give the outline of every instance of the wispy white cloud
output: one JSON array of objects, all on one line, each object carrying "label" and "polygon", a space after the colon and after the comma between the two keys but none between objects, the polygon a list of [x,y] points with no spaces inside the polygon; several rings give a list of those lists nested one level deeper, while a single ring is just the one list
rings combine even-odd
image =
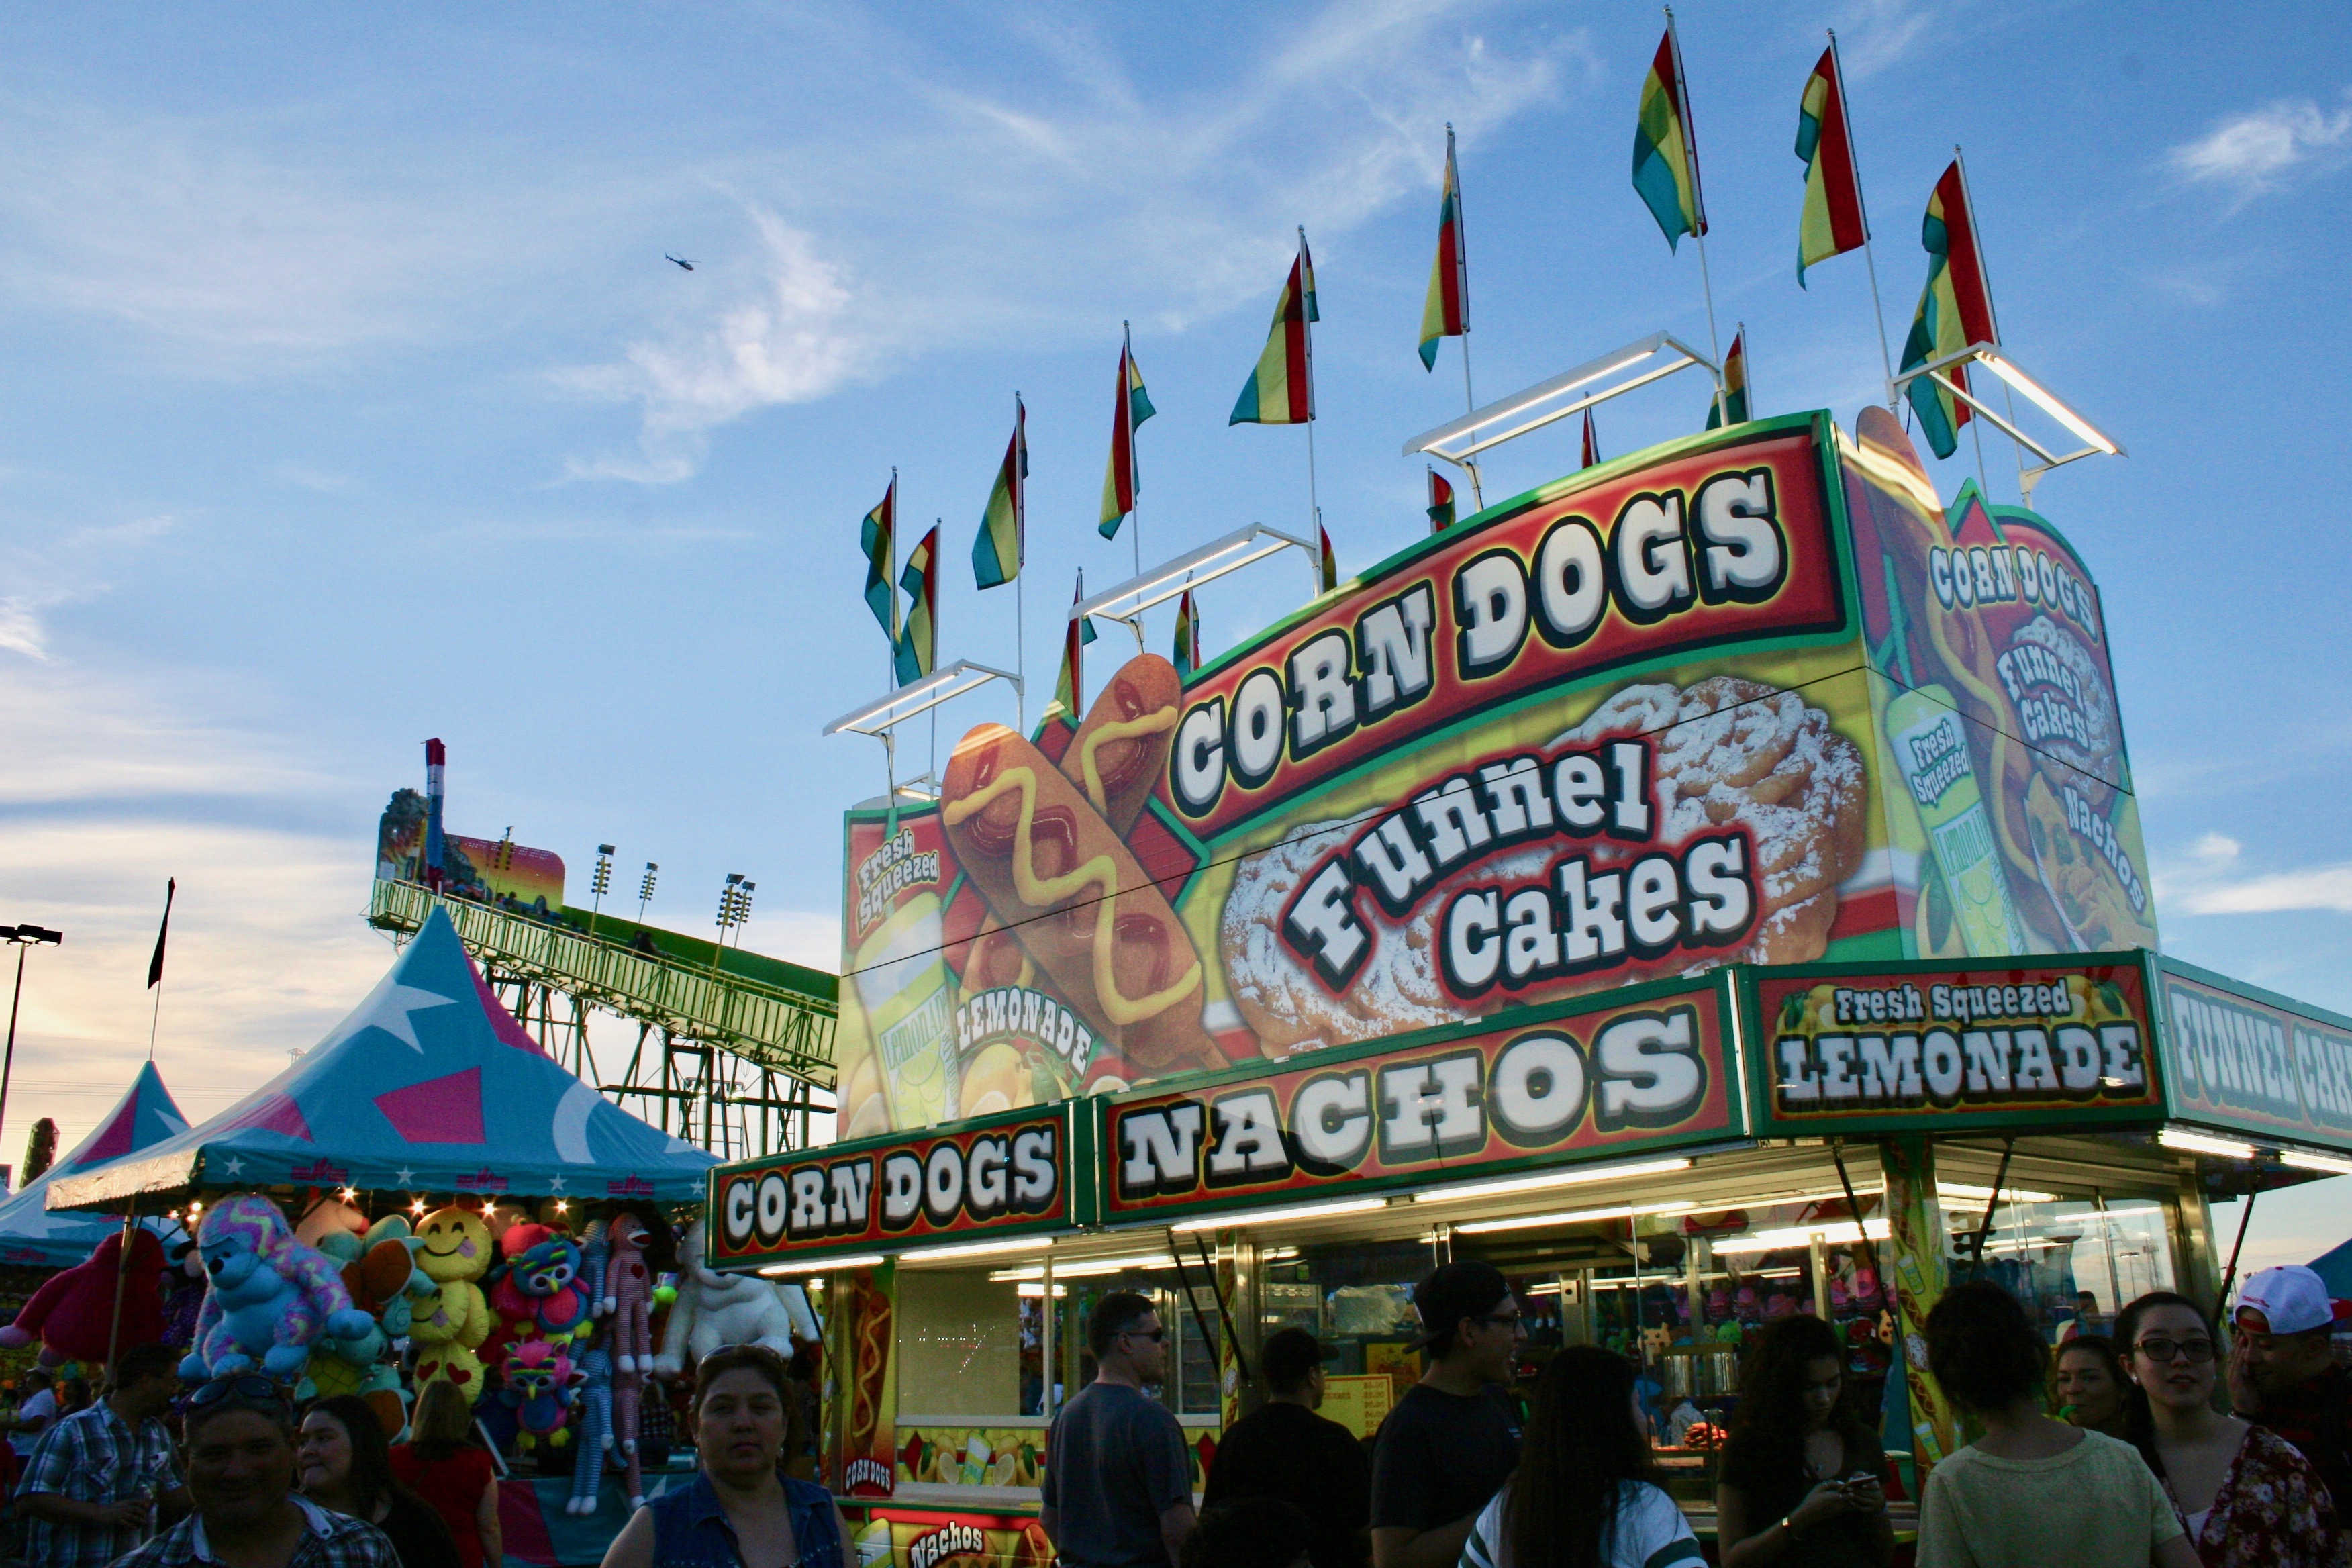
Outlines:
[{"label": "wispy white cloud", "polygon": [[1850,80],[1862,81],[1907,58],[1925,44],[1936,13],[1918,0],[1858,0],[1838,19],[1840,62]]},{"label": "wispy white cloud", "polygon": [[922,353],[1013,340],[1033,347],[1137,311],[1137,300],[1161,300],[1151,324],[1173,332],[1271,294],[1298,223],[1326,253],[1399,198],[1430,191],[1449,117],[1466,144],[1558,96],[1590,71],[1591,47],[1580,32],[1506,51],[1468,23],[1469,5],[1392,0],[1384,5],[1334,5],[1276,39],[1237,79],[1147,91],[1091,31],[1023,14],[1006,23],[1050,80],[1024,79],[1017,93],[974,80],[960,61],[926,60],[886,89],[860,80],[859,93],[896,93],[901,109],[887,128],[856,115],[854,136],[827,130],[713,184],[740,212],[752,241],[744,261],[707,268],[710,302],[629,343],[615,362],[557,372],[564,390],[640,405],[643,421],[636,451],[572,458],[565,478],[666,482],[689,478],[701,461],[701,433],[761,407],[803,402],[888,373]]},{"label": "wispy white cloud", "polygon": [[2341,167],[2352,154],[2352,101],[2329,113],[2312,99],[2283,100],[2223,121],[2201,137],[2171,149],[2168,158],[2176,174],[2188,181],[2222,185],[2232,190],[2240,202],[2280,188],[2295,179]]},{"label": "wispy white cloud", "polygon": [[2158,869],[2158,896],[2167,908],[2199,915],[2271,913],[2302,910],[2352,912],[2352,861],[2256,872],[2243,868],[2244,849],[2241,842],[2218,833],[2207,833],[2182,858]]},{"label": "wispy white cloud", "polygon": [[35,529],[20,529],[20,542],[0,549],[0,647],[44,664],[57,658],[45,616],[50,610],[105,593],[110,578],[138,551],[177,528],[179,520],[171,514],[157,514],[110,524],[85,525],[46,539]]}]

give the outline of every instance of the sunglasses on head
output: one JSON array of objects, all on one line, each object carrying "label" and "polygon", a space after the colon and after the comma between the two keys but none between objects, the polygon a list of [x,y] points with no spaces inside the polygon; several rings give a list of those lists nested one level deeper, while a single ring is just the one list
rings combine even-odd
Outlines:
[{"label": "sunglasses on head", "polygon": [[188,1395],[190,1407],[205,1407],[229,1397],[285,1407],[289,1402],[284,1389],[274,1380],[257,1373],[243,1373],[218,1377],[205,1383]]}]

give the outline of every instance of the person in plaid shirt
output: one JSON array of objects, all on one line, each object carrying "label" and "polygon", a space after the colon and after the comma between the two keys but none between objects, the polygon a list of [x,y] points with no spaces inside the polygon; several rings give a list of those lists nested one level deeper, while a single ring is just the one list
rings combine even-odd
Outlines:
[{"label": "person in plaid shirt", "polygon": [[[115,1568],[183,1568],[235,1563],[240,1568],[402,1568],[391,1541],[372,1523],[325,1510],[293,1490],[296,1454],[293,1416],[282,1389],[268,1377],[249,1373],[214,1379],[190,1394],[184,1419],[189,1488],[196,1511],[169,1531],[119,1559]],[[44,1568],[37,1559],[28,1559],[28,1568]]]},{"label": "person in plaid shirt", "polygon": [[150,1533],[155,1504],[160,1499],[184,1511],[190,1504],[173,1468],[171,1441],[160,1418],[180,1390],[175,1352],[160,1344],[135,1347],[119,1357],[112,1388],[105,1397],[58,1423],[43,1436],[28,1459],[16,1494],[26,1525],[26,1561],[30,1568],[97,1568],[141,1544]]}]

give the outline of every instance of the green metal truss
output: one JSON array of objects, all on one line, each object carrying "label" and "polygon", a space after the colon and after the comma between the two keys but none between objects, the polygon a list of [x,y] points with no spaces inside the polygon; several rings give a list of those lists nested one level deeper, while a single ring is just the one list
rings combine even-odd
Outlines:
[{"label": "green metal truss", "polygon": [[440,898],[415,883],[378,879],[373,884],[368,922],[381,930],[413,935],[436,903],[447,910],[468,953],[501,977],[526,979],[681,1040],[705,1041],[746,1060],[829,1090],[836,1086],[833,1046],[838,1003],[820,973],[773,963],[777,972],[810,976],[808,990],[781,985],[740,973],[738,953],[665,932],[659,942],[706,951],[699,962],[587,935],[561,924],[467,900]]}]

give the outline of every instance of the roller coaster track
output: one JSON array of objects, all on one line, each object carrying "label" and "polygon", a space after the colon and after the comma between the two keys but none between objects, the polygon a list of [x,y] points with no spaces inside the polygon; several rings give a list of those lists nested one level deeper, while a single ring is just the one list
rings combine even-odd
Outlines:
[{"label": "roller coaster track", "polygon": [[[704,1042],[766,1069],[830,1090],[836,1085],[832,1045],[838,1008],[835,977],[791,964],[607,918],[602,924],[641,933],[646,945],[668,946],[667,952],[590,935],[559,923],[469,900],[441,898],[416,883],[379,879],[373,883],[368,923],[380,930],[414,935],[436,903],[447,910],[467,952],[499,978],[525,980],[634,1021],[675,1040]],[[756,965],[775,978],[742,973]],[[776,979],[804,980],[804,990]]]}]

